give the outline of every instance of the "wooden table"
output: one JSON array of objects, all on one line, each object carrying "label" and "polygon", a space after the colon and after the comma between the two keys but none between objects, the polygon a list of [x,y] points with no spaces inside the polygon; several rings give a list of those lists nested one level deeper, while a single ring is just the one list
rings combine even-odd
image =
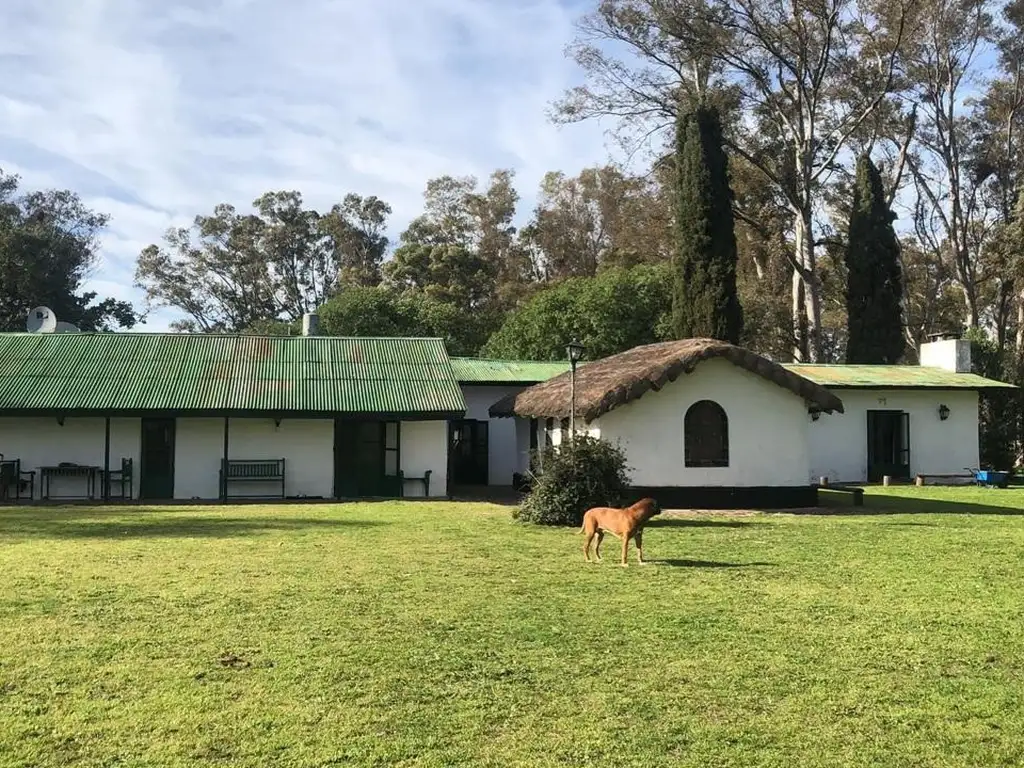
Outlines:
[{"label": "wooden table", "polygon": [[51,496],[50,491],[50,481],[55,477],[84,477],[86,482],[87,498],[91,500],[95,499],[96,479],[101,470],[100,466],[73,465],[69,466],[56,466],[40,467],[41,499],[72,498],[82,498],[78,496]]}]

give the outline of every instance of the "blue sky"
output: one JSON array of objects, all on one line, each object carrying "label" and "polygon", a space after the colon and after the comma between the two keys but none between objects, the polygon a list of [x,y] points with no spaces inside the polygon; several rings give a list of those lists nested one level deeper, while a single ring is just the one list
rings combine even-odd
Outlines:
[{"label": "blue sky", "polygon": [[[498,166],[516,169],[524,214],[532,207],[537,184],[547,170],[573,172],[609,158],[609,145],[599,124],[554,127],[545,116],[550,101],[580,80],[580,73],[562,51],[573,35],[573,21],[591,5],[584,0],[88,0],[2,0],[0,14],[0,168],[21,175],[26,188],[57,187],[78,191],[88,205],[113,217],[101,247],[102,263],[88,286],[99,293],[142,302],[132,282],[136,254],[171,226],[184,225],[222,201],[244,209],[263,191],[298,188],[312,207],[326,208],[350,191],[385,198],[393,207],[392,234],[396,235],[419,210],[425,180],[444,174],[486,176]],[[145,328],[159,331],[176,315],[167,311],[151,314]]]}]

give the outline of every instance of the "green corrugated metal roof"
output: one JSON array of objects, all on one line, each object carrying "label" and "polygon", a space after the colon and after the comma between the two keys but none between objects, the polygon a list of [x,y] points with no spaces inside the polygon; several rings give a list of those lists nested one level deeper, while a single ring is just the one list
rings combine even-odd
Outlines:
[{"label": "green corrugated metal roof", "polygon": [[22,411],[180,411],[223,412],[233,411],[335,413],[445,414],[465,411],[464,400],[441,339],[248,336],[126,333],[40,334],[0,334],[0,413]]},{"label": "green corrugated metal roof", "polygon": [[542,362],[497,360],[473,358],[452,358],[452,364],[457,380],[462,383],[511,383],[533,384],[549,380],[569,370],[569,362]]},{"label": "green corrugated metal roof", "polygon": [[863,388],[911,388],[968,389],[1014,388],[1012,385],[968,373],[957,373],[939,368],[910,365],[832,365],[786,364],[784,367],[824,387]]}]

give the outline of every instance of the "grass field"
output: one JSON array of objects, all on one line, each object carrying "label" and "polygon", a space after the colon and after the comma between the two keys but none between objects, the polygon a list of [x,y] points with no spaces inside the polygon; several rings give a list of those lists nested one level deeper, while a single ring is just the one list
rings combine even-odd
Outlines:
[{"label": "grass field", "polygon": [[1024,516],[1024,490],[925,489],[869,496],[867,508],[829,514],[658,519],[644,537],[650,567],[616,568],[612,546],[603,565],[585,566],[575,532],[516,525],[505,508],[475,504],[0,509],[0,766],[513,766],[1016,766],[1024,763]]}]

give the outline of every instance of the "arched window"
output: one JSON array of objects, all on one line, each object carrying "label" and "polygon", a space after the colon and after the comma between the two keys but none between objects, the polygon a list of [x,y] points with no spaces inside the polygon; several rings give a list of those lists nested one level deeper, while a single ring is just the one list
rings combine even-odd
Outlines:
[{"label": "arched window", "polygon": [[684,421],[684,458],[686,467],[725,467],[729,465],[728,439],[728,418],[723,408],[718,404],[709,400],[702,400],[692,405],[686,413]]}]

